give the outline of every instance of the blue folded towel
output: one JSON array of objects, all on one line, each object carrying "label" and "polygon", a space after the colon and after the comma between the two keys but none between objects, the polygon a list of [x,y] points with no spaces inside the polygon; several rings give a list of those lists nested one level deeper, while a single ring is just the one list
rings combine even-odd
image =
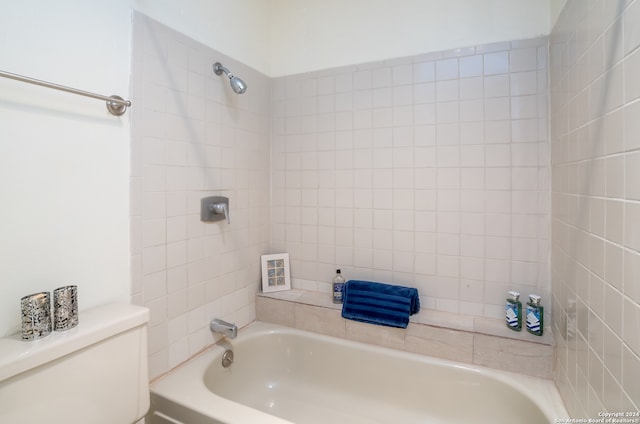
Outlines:
[{"label": "blue folded towel", "polygon": [[409,322],[409,316],[418,312],[420,308],[418,289],[373,282],[356,280],[348,280],[343,289],[343,300],[342,317],[362,322],[395,327],[406,328]]}]

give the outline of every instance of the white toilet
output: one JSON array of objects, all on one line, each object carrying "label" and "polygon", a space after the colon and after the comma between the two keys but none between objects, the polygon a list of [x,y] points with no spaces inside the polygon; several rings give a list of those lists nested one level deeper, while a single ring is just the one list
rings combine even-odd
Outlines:
[{"label": "white toilet", "polygon": [[78,326],[65,332],[54,332],[44,338],[34,341],[22,341],[19,335],[0,339],[0,423],[95,424],[132,424],[143,418],[149,408],[148,369],[147,364],[147,323],[150,315],[146,308],[128,304],[110,304],[80,312]]}]

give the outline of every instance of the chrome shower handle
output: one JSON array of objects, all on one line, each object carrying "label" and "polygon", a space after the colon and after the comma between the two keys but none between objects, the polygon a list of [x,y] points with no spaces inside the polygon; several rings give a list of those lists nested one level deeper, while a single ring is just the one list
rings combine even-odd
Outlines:
[{"label": "chrome shower handle", "polygon": [[201,221],[206,222],[214,222],[224,220],[230,225],[229,200],[227,197],[219,196],[209,196],[201,199]]},{"label": "chrome shower handle", "polygon": [[213,214],[223,214],[228,224],[230,224],[230,217],[227,203],[215,203],[210,206],[210,209]]}]

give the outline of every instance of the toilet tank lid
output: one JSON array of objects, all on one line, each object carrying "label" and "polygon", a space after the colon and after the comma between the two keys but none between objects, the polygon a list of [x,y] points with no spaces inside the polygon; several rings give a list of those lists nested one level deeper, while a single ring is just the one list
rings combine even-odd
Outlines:
[{"label": "toilet tank lid", "polygon": [[146,324],[149,320],[149,310],[144,307],[123,303],[112,303],[81,311],[79,315],[79,324],[74,328],[61,332],[53,332],[47,337],[33,341],[23,341],[20,334],[18,334],[0,339],[0,382],[19,374],[64,356],[115,335]]}]

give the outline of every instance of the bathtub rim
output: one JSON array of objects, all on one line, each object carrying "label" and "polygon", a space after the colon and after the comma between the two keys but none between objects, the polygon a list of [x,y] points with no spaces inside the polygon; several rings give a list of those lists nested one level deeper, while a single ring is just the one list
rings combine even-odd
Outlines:
[{"label": "bathtub rim", "polygon": [[501,382],[529,399],[539,408],[550,423],[558,422],[555,420],[569,417],[556,385],[552,380],[460,362],[384,347],[259,321],[253,321],[239,331],[237,339],[230,341],[223,339],[151,382],[150,389],[152,395],[169,400],[174,403],[225,423],[242,422],[258,422],[266,424],[293,424],[289,421],[266,413],[222,397],[210,391],[206,385],[204,376],[213,361],[217,361],[225,350],[239,341],[256,337],[265,334],[296,334],[345,346],[352,346],[390,355],[397,358],[406,358],[438,366],[451,367],[476,374]]}]

